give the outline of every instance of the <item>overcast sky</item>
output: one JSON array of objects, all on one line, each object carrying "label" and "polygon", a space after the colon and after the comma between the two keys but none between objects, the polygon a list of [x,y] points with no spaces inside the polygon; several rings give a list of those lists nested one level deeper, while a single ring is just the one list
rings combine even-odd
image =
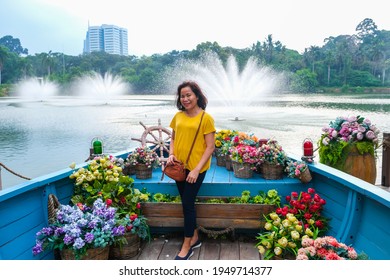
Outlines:
[{"label": "overcast sky", "polygon": [[322,46],[325,38],[332,36],[356,34],[356,26],[366,18],[372,18],[380,30],[390,30],[390,14],[385,0],[328,0],[324,1],[308,0],[175,0],[108,0],[104,1],[92,0],[0,0],[0,38],[7,35],[19,38],[23,47],[28,49],[30,54],[52,51],[73,55],[81,54],[83,50],[83,43],[89,25],[113,24],[128,29],[129,54],[138,56],[169,52],[173,50],[193,50],[199,42],[216,41],[221,47],[247,48],[258,41],[264,42],[268,34],[272,34],[274,41],[278,40],[288,48],[303,52],[305,48],[312,46]]}]

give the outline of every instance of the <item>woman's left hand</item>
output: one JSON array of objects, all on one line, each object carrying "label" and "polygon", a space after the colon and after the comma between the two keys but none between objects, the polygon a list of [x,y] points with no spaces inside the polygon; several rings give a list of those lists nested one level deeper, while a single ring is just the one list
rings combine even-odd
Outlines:
[{"label": "woman's left hand", "polygon": [[186,181],[189,183],[195,183],[199,175],[199,170],[198,172],[195,168],[194,170],[190,171],[188,175],[187,176]]}]

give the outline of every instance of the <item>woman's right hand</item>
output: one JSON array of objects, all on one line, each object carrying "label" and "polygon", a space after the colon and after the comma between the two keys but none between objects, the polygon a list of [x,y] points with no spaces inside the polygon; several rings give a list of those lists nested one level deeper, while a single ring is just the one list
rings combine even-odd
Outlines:
[{"label": "woman's right hand", "polygon": [[175,163],[175,159],[176,159],[174,155],[172,154],[171,156],[170,154],[167,160],[167,164],[174,164]]}]

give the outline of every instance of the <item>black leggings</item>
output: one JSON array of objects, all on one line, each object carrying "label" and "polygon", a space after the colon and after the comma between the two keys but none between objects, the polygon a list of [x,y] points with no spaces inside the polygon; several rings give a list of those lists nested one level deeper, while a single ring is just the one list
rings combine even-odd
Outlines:
[{"label": "black leggings", "polygon": [[[183,212],[184,220],[184,237],[192,237],[196,228],[196,216],[195,201],[196,197],[206,175],[206,171],[202,173],[200,173],[195,183],[188,183],[187,181],[181,182],[176,182],[180,196],[181,196]],[[189,172],[187,169],[187,176]]]}]

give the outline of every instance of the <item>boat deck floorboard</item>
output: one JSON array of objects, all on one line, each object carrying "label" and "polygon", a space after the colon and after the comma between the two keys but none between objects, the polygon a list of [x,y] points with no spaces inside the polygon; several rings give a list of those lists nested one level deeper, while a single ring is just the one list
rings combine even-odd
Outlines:
[{"label": "boat deck floorboard", "polygon": [[[257,248],[255,247],[256,241],[254,237],[242,235],[234,238],[234,239],[229,238],[225,239],[218,237],[217,239],[201,235],[202,245],[200,248],[194,249],[194,254],[191,258],[191,260],[260,260],[261,258]],[[179,251],[182,243],[183,239],[179,234],[161,235],[153,237],[150,242],[144,241],[142,244],[140,253],[131,259],[140,260],[173,260]]]}]

